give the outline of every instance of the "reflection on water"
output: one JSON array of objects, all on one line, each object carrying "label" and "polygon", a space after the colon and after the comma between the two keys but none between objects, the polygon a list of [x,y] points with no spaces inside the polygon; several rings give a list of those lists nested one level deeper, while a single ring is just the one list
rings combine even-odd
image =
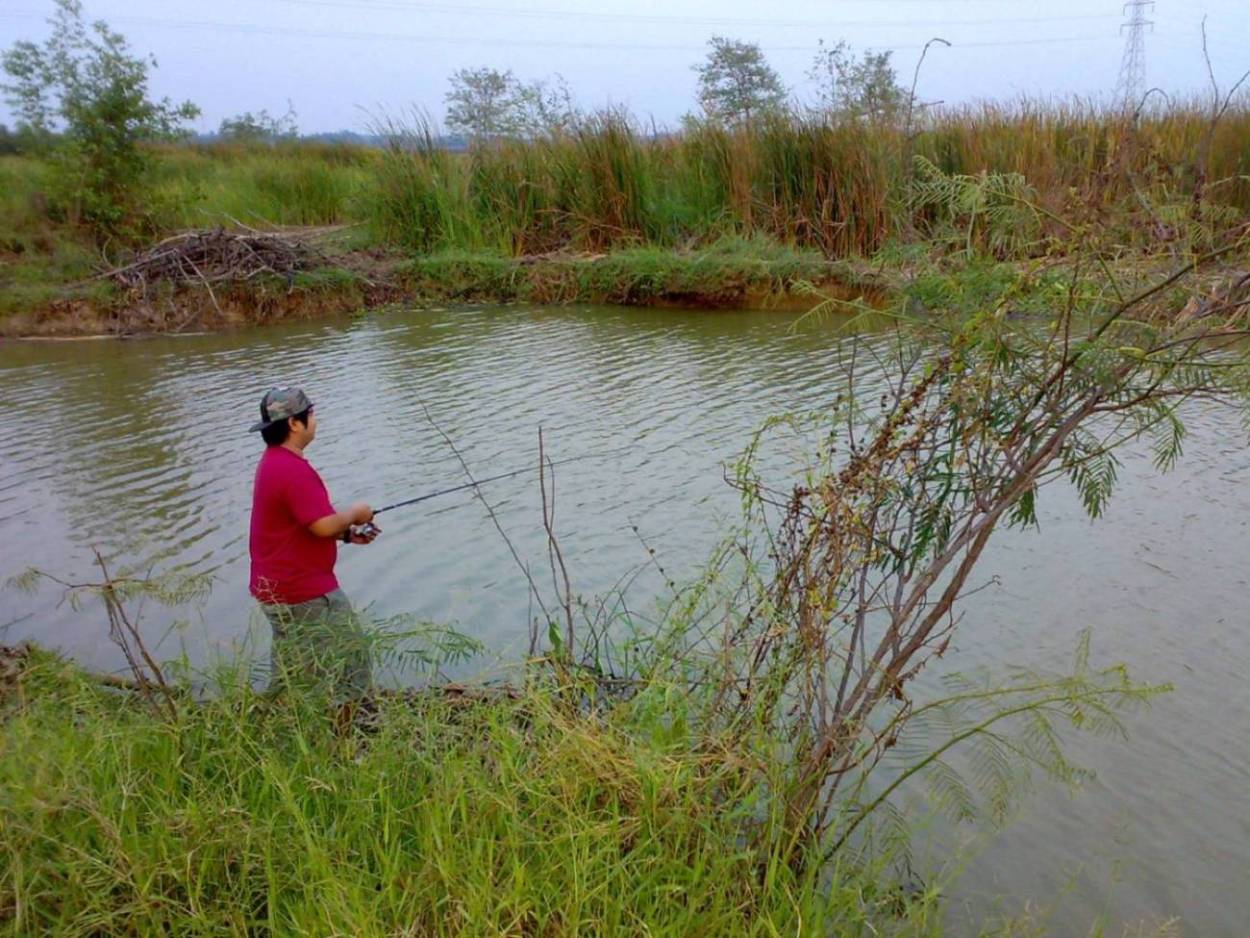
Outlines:
[{"label": "reflection on water", "polygon": [[[738,504],[721,471],[765,416],[827,404],[840,388],[837,338],[824,332],[789,330],[790,317],[778,314],[512,309],[388,315],[342,325],[292,326],[245,334],[122,342],[10,343],[0,348],[0,571],[5,578],[32,564],[60,574],[85,575],[93,544],[142,558],[159,553],[215,577],[213,597],[160,650],[173,655],[181,643],[194,658],[250,640],[263,652],[264,633],[246,596],[246,536],[251,476],[261,441],[246,432],[261,392],[272,383],[300,383],[318,404],[320,437],[308,451],[337,500],[391,501],[463,482],[459,464],[425,417],[425,407],[479,476],[533,464],[540,425],[553,459],[626,448],[609,460],[585,460],[557,469],[557,524],[577,590],[602,593],[647,559],[634,525],[674,577],[693,572]],[[1081,754],[1100,776],[1078,799],[1044,786],[1022,819],[971,863],[952,914],[981,914],[998,895],[1009,912],[1026,896],[1054,904],[1053,933],[1078,935],[1106,908],[1113,923],[1182,915],[1185,935],[1237,935],[1250,917],[1250,820],[1246,766],[1250,761],[1246,549],[1250,544],[1250,459],[1236,417],[1212,407],[1194,410],[1182,467],[1165,478],[1154,474],[1145,455],[1129,455],[1108,518],[1092,526],[1067,494],[1042,500],[1042,533],[1005,533],[984,564],[1003,584],[974,598],[952,659],[959,664],[1065,666],[1081,628],[1093,626],[1096,658],[1126,661],[1140,678],[1175,683],[1178,691],[1132,722],[1133,743],[1090,746]],[[343,549],[339,568],[346,591],[381,614],[404,612],[463,626],[505,656],[523,649],[530,615],[525,580],[479,505],[465,492],[382,517],[385,533],[372,547]],[[9,640],[29,636],[65,649],[95,667],[119,666],[100,617],[59,608],[54,592],[26,596],[5,591],[0,619]],[[492,484],[490,501],[525,562],[546,570],[538,487],[530,475]],[[630,592],[633,604],[645,610],[663,587],[658,573],[648,568]]]}]

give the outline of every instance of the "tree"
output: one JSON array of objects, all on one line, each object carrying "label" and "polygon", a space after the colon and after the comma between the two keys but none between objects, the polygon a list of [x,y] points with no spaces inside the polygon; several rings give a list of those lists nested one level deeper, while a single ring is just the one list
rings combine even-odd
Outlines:
[{"label": "tree", "polygon": [[518,133],[516,118],[518,83],[511,70],[501,72],[489,67],[459,69],[450,76],[451,89],[444,95],[447,106],[446,124],[449,130],[475,137],[488,137],[512,135]]},{"label": "tree", "polygon": [[10,155],[20,152],[21,148],[19,141],[18,135],[12,131],[4,124],[0,122],[0,155]]},{"label": "tree", "polygon": [[867,50],[858,58],[854,57],[848,44],[842,41],[827,46],[822,39],[807,76],[817,87],[817,97],[822,109],[850,118],[889,122],[897,120],[906,110],[910,93],[898,84],[896,72],[890,62],[892,53],[888,51],[877,53]]},{"label": "tree", "polygon": [[150,167],[150,158],[140,145],[145,141],[181,136],[184,124],[200,114],[193,103],[173,104],[167,97],[155,102],[148,95],[149,70],[157,65],[154,58],[132,56],[125,38],[100,21],[86,25],[79,0],[56,0],[56,12],[50,21],[54,31],[42,46],[21,40],[0,56],[0,65],[12,81],[0,86],[24,127],[51,144],[61,192],[71,218],[85,222],[101,235],[118,234],[132,222],[137,202],[135,195]]},{"label": "tree", "polygon": [[522,86],[522,96],[524,103],[525,122],[531,132],[559,133],[570,130],[583,120],[584,116],[573,96],[572,90],[563,76],[557,73],[550,79],[538,80]]},{"label": "tree", "polygon": [[784,102],[787,92],[778,75],[767,63],[759,45],[715,36],[710,41],[706,62],[693,66],[698,75],[700,104],[709,117],[730,122],[749,122],[753,116],[779,108]]},{"label": "tree", "polygon": [[446,123],[448,130],[474,138],[517,137],[566,130],[581,118],[567,82],[558,74],[551,80],[521,81],[509,70],[503,72],[489,67],[456,70],[450,78],[451,88],[445,96],[447,107]]},{"label": "tree", "polygon": [[264,108],[255,113],[245,112],[222,120],[218,130],[218,136],[230,142],[249,143],[273,142],[294,139],[298,134],[295,109],[288,99],[286,113],[280,116],[272,116]]}]

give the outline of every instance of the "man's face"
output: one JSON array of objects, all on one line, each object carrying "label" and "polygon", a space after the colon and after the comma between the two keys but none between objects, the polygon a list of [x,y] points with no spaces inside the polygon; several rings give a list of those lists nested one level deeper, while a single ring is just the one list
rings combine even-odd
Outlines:
[{"label": "man's face", "polygon": [[305,446],[313,440],[316,434],[317,420],[315,408],[310,408],[307,417],[307,424],[292,418],[291,425],[292,435],[297,435],[301,446]]}]

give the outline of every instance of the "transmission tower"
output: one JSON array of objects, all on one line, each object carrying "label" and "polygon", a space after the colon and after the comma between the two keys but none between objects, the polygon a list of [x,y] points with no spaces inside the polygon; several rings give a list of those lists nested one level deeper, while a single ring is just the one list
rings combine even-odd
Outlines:
[{"label": "transmission tower", "polygon": [[1117,97],[1126,107],[1135,108],[1142,95],[1145,78],[1145,46],[1144,39],[1147,29],[1153,27],[1153,21],[1146,16],[1154,12],[1155,0],[1127,0],[1122,8],[1127,20],[1120,27],[1126,38],[1125,47],[1117,87]]}]

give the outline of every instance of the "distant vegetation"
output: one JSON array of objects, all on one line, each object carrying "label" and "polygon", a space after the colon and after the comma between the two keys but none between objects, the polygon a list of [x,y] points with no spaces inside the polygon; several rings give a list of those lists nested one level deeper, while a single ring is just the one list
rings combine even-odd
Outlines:
[{"label": "distant vegetation", "polygon": [[1101,220],[1116,236],[1119,250],[1186,253],[1243,223],[1250,201],[1250,107],[1216,88],[1209,100],[1173,101],[1154,95],[1132,107],[1072,101],[931,108],[900,84],[889,54],[820,42],[808,73],[816,97],[803,103],[752,44],[715,36],[697,71],[700,106],[674,131],[647,125],[622,110],[587,111],[559,75],[531,80],[484,66],[453,72],[446,95],[448,137],[427,115],[381,116],[365,134],[299,138],[295,112],[247,111],[222,121],[213,138],[190,139],[185,130],[195,105],[151,100],[146,83],[154,61],[130,53],[124,39],[103,24],[85,25],[76,0],[59,0],[52,36],[45,44],[19,43],[3,54],[4,89],[22,119],[16,131],[0,128],[0,309],[29,308],[96,270],[102,255],[113,262],[172,230],[207,225],[354,225],[353,244],[405,253],[519,257],[556,252],[593,254],[639,248],[687,252],[730,240],[818,253],[826,258],[868,258],[902,245],[1006,261],[1064,252],[1069,233],[1056,215]]},{"label": "distant vegetation", "polygon": [[[775,113],[733,127],[714,120],[692,120],[681,134],[656,137],[619,112],[593,115],[570,132],[478,145],[465,157],[440,150],[427,126],[389,124],[389,145],[360,209],[378,239],[424,252],[454,248],[518,255],[564,249],[602,251],[625,245],[694,246],[728,234],[765,236],[832,256],[871,255],[892,241],[955,237],[965,247],[1002,258],[1046,251],[1048,237],[1065,235],[1043,216],[1020,217],[1018,197],[1028,192],[1051,211],[1070,209],[1117,218],[1125,248],[1185,243],[1194,226],[1236,222],[1250,204],[1250,184],[1245,175],[1250,145],[1250,111],[1231,111],[1214,128],[1200,107],[1177,107],[1137,118],[1078,104],[1054,106],[1025,103],[943,111],[927,115],[913,136],[891,122],[870,123],[818,113]],[[985,174],[976,198],[964,205],[939,207],[928,183],[942,175],[975,177]],[[1206,177],[1219,182],[1197,189]]]},{"label": "distant vegetation", "polygon": [[243,143],[269,143],[295,140],[298,136],[297,116],[292,104],[288,101],[287,111],[281,116],[270,115],[265,108],[256,113],[246,112],[221,121],[216,137],[224,142]]}]

